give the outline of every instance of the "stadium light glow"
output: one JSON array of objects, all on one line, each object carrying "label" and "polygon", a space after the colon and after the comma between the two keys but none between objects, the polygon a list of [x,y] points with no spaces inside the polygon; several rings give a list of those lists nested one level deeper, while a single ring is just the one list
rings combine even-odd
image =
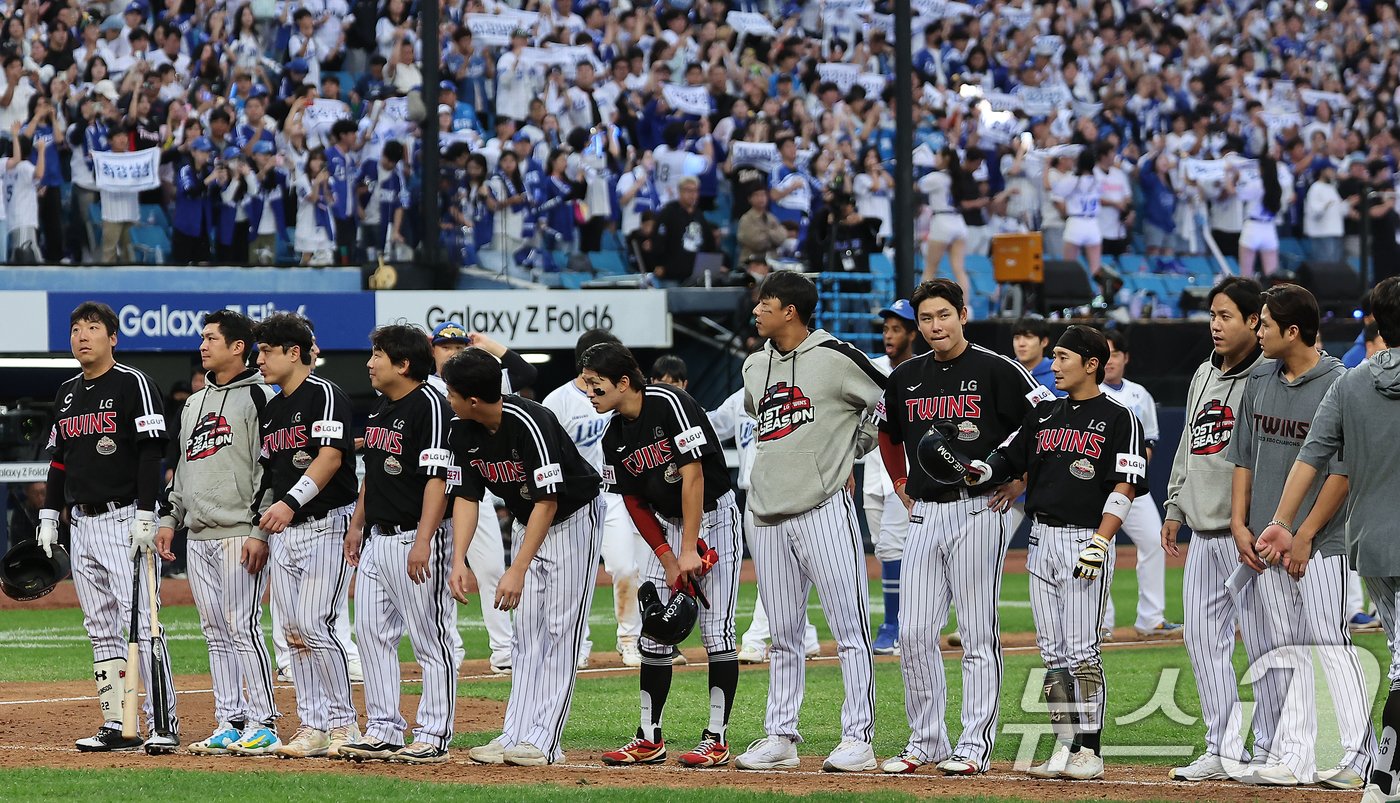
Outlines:
[{"label": "stadium light glow", "polygon": [[76,370],[81,368],[80,364],[77,359],[69,357],[65,358],[59,357],[5,357],[0,359],[0,369],[67,369]]},{"label": "stadium light glow", "polygon": [[524,353],[520,355],[527,363],[534,364],[543,364],[549,362],[551,359],[551,355],[547,353]]}]

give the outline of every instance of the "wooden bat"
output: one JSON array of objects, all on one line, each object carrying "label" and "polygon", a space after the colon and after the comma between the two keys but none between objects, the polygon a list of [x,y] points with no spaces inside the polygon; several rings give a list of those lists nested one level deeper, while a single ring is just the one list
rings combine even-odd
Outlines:
[{"label": "wooden bat", "polygon": [[170,720],[170,708],[165,681],[166,647],[158,615],[159,600],[155,564],[155,553],[147,550],[145,564],[148,586],[150,613],[150,637],[151,641],[150,656],[151,661],[150,672],[151,682],[147,692],[151,699],[154,717],[154,733],[168,734],[172,732]]},{"label": "wooden bat", "polygon": [[128,739],[139,737],[139,718],[140,712],[138,695],[140,682],[139,629],[139,606],[141,579],[141,561],[139,553],[133,560],[133,578],[127,654],[122,705],[122,735]]}]

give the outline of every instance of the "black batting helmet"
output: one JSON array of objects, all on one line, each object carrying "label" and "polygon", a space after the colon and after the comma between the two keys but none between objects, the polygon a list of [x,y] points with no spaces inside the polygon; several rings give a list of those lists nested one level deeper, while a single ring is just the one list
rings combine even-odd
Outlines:
[{"label": "black batting helmet", "polygon": [[917,449],[917,458],[920,465],[933,481],[946,485],[962,484],[968,475],[968,460],[955,452],[948,446],[948,439],[940,425],[929,429],[920,440]]},{"label": "black batting helmet", "polygon": [[18,601],[26,601],[43,597],[52,591],[55,585],[70,574],[70,561],[68,553],[59,545],[52,546],[53,557],[47,556],[36,541],[25,541],[11,547],[0,561],[0,589],[8,596]]},{"label": "black batting helmet", "polygon": [[699,606],[694,596],[686,591],[674,591],[666,604],[662,604],[655,584],[649,580],[638,589],[638,598],[642,616],[642,633],[652,640],[664,645],[676,645],[685,640],[693,630],[698,618]]}]

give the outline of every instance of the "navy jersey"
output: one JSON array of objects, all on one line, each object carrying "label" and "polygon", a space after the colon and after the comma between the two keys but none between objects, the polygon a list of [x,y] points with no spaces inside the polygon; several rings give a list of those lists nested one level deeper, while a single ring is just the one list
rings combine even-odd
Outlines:
[{"label": "navy jersey", "polygon": [[662,384],[645,385],[642,408],[636,420],[627,420],[618,412],[612,416],[603,437],[603,481],[611,492],[640,497],[660,515],[670,518],[682,518],[682,485],[679,468],[699,460],[702,465],[705,510],[713,510],[718,499],[731,490],[728,470],[715,432],[705,411],[684,391]]},{"label": "navy jersey", "polygon": [[137,498],[139,447],[145,441],[165,441],[168,436],[160,392],[148,374],[118,363],[99,377],[87,379],[81,374],[61,384],[55,398],[55,418],[48,444],[52,463],[65,471],[65,501],[69,504],[129,503]]},{"label": "navy jersey", "polygon": [[334,383],[310,374],[290,396],[279,393],[268,402],[262,413],[262,462],[264,466],[263,487],[255,501],[255,510],[265,510],[285,496],[310,466],[321,448],[338,448],[342,455],[341,464],[328,483],[293,516],[293,523],[321,517],[332,510],[355,502],[358,495],[351,421],[351,405],[345,393]]},{"label": "navy jersey", "polygon": [[446,479],[452,465],[451,454],[447,449],[448,425],[452,416],[446,400],[425,382],[396,401],[381,395],[375,409],[370,415],[364,436],[365,486],[365,522],[387,529],[398,527],[414,528],[421,516],[425,488],[432,477]]}]

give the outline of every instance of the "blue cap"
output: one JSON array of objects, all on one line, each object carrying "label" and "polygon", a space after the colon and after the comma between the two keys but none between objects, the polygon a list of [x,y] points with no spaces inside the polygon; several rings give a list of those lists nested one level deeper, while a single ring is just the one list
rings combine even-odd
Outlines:
[{"label": "blue cap", "polygon": [[255,154],[270,155],[275,153],[275,147],[273,143],[269,141],[261,139],[254,144],[252,151]]},{"label": "blue cap", "polygon": [[309,64],[305,59],[299,58],[295,58],[288,63],[287,68],[289,72],[294,72],[309,73]]},{"label": "blue cap", "polygon": [[227,146],[222,153],[222,159],[229,160],[239,158],[242,154],[241,150],[234,146]]},{"label": "blue cap", "polygon": [[451,91],[456,93],[457,89],[456,85],[452,81],[442,80],[439,85],[440,90],[445,91]]},{"label": "blue cap", "polygon": [[192,151],[197,151],[212,152],[214,148],[213,142],[207,137],[202,136],[195,139],[191,144]]},{"label": "blue cap", "polygon": [[124,22],[120,16],[116,15],[112,15],[103,20],[100,26],[101,31],[119,31],[124,27]]},{"label": "blue cap", "polygon": [[519,131],[512,136],[511,141],[512,143],[525,142],[532,142],[530,136],[526,133],[522,131]]},{"label": "blue cap", "polygon": [[464,326],[456,321],[447,321],[440,324],[432,331],[432,345],[438,345],[458,343],[463,344],[470,344],[470,338]]},{"label": "blue cap", "polygon": [[916,320],[915,310],[909,300],[901,298],[896,300],[888,307],[881,309],[878,314],[883,318],[889,316],[894,316],[912,322]]},{"label": "blue cap", "polygon": [[250,89],[248,97],[249,99],[265,97],[269,95],[268,89],[264,86],[260,84],[256,84]]},{"label": "blue cap", "polygon": [[125,8],[124,13],[140,13],[144,14],[145,8],[140,2],[130,2]]}]

